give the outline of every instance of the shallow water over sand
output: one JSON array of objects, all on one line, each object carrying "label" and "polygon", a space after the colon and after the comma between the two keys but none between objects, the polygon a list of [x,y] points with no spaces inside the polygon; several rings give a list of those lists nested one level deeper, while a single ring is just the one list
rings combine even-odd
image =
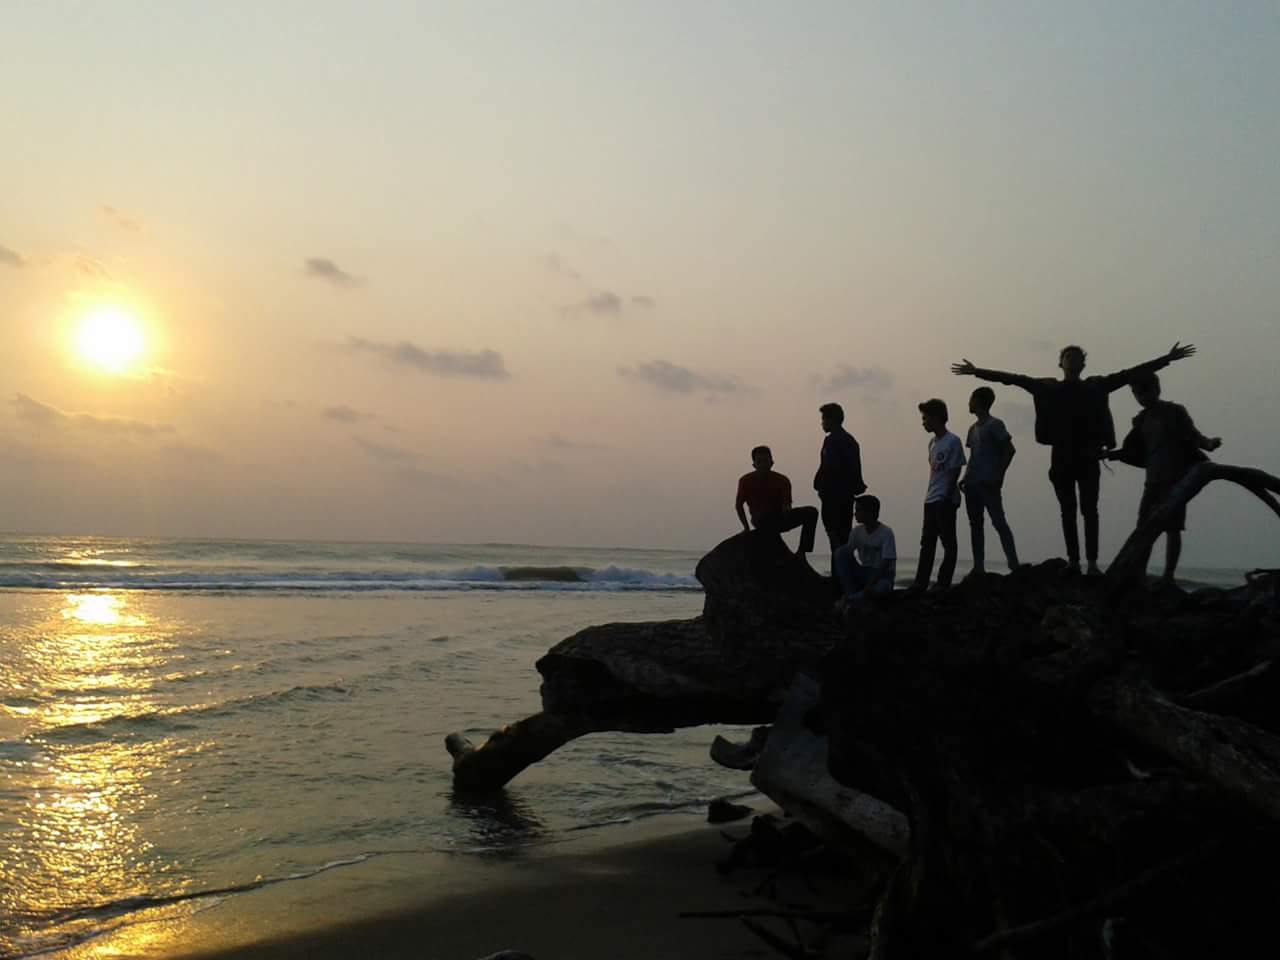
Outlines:
[{"label": "shallow water over sand", "polygon": [[[696,616],[702,596],[685,586],[696,556],[610,553],[611,565],[563,551],[466,547],[428,571],[536,566],[626,570],[603,584],[518,580],[512,589],[459,587],[456,579],[441,589],[368,588],[370,568],[382,564],[411,575],[413,557],[370,560],[367,547],[337,546],[326,564],[292,557],[266,586],[121,589],[76,581],[80,565],[101,582],[123,566],[45,563],[50,583],[0,592],[0,955],[19,955],[70,943],[142,917],[147,908],[193,909],[268,886],[297,886],[323,870],[329,887],[358,864],[397,854],[413,855],[438,851],[490,857],[562,839],[582,828],[632,820],[748,789],[743,775],[717,768],[705,759],[711,728],[658,737],[597,735],[567,746],[517,779],[499,801],[454,797],[442,737],[457,729],[476,739],[539,708],[535,661],[551,644],[592,623]],[[141,576],[162,572],[213,580],[198,562],[174,562],[175,546],[134,542],[100,559],[138,563]],[[308,563],[312,566],[303,586],[281,587]],[[346,576],[317,587],[339,565]],[[244,546],[214,545],[211,551],[244,552]],[[238,572],[222,561],[217,579]],[[349,590],[352,574],[367,578]]]}]

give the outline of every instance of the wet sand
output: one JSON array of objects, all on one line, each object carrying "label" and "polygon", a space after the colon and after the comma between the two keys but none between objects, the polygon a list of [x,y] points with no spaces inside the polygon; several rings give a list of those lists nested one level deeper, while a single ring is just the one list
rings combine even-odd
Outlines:
[{"label": "wet sand", "polygon": [[[431,958],[435,960],[476,960],[501,950],[521,950],[539,960],[674,958],[737,960],[778,956],[736,919],[681,919],[680,912],[788,907],[839,910],[858,902],[860,892],[856,877],[784,874],[776,882],[775,898],[753,892],[772,871],[747,867],[723,876],[713,866],[730,851],[719,830],[742,836],[750,820],[719,827],[704,825],[690,829],[687,819],[675,824],[643,824],[614,829],[619,836],[602,848],[599,837],[557,846],[520,860],[473,864],[449,870],[459,889],[450,892],[448,875],[427,883],[418,903],[343,922],[339,906],[329,926],[293,929],[267,897],[252,905],[229,902],[195,916],[142,925],[153,929],[103,938],[73,951],[75,958],[181,957],[185,960],[275,960],[282,958]],[[764,925],[790,940],[783,920],[765,920]],[[318,889],[308,916],[326,895]]]}]

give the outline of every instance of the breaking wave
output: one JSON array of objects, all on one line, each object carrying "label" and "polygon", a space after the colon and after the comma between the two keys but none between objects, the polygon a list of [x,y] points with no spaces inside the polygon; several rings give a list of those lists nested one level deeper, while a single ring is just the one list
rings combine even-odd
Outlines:
[{"label": "breaking wave", "polygon": [[0,562],[0,588],[73,590],[84,589],[150,590],[204,592],[258,591],[269,592],[457,591],[466,590],[637,591],[694,591],[702,589],[693,575],[614,566],[599,568],[567,566],[476,566],[439,570],[402,568],[379,569],[253,568],[183,569],[139,564],[127,567],[108,565]]}]

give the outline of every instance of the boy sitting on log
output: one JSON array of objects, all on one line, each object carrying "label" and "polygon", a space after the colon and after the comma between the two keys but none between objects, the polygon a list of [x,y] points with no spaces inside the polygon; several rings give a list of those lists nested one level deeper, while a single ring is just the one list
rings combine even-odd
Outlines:
[{"label": "boy sitting on log", "polygon": [[837,548],[833,557],[833,570],[844,592],[839,604],[843,609],[875,596],[889,594],[893,589],[896,573],[896,545],[893,530],[879,521],[881,506],[879,499],[871,495],[864,495],[855,500],[855,519],[858,525],[853,528],[847,543]]},{"label": "boy sitting on log", "polygon": [[[1138,514],[1138,524],[1146,520],[1171,491],[1174,486],[1195,463],[1206,458],[1201,451],[1218,449],[1222,442],[1221,437],[1207,438],[1199,432],[1184,406],[1161,399],[1160,379],[1154,372],[1138,376],[1131,385],[1132,393],[1142,409],[1134,418],[1132,428],[1119,449],[1102,452],[1101,459],[1118,460],[1146,470],[1145,483]],[[1186,504],[1171,512],[1166,529],[1166,563],[1162,579],[1163,584],[1173,584],[1181,549],[1181,532],[1185,527]]]},{"label": "boy sitting on log", "polygon": [[[735,509],[744,531],[750,531],[752,524],[758,530],[780,533],[801,527],[801,537],[796,553],[801,556],[813,550],[819,513],[816,507],[793,507],[791,485],[789,478],[772,470],[773,458],[769,447],[761,445],[751,449],[753,470],[739,479],[735,503]],[[743,508],[744,504],[750,512],[751,525]]]}]

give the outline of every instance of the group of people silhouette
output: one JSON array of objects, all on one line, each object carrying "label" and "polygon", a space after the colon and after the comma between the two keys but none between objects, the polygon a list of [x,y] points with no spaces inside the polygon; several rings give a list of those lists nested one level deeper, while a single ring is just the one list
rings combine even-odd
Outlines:
[{"label": "group of people silhouette", "polygon": [[[1183,406],[1162,399],[1157,370],[1196,353],[1195,346],[1175,343],[1167,354],[1109,375],[1084,377],[1087,355],[1082,346],[1068,345],[1059,352],[1060,378],[1041,378],[979,367],[967,359],[952,365],[952,373],[1020,388],[1031,394],[1035,411],[1035,440],[1051,449],[1049,477],[1059,504],[1069,571],[1098,576],[1100,462],[1114,459],[1146,470],[1138,517],[1139,524],[1153,512],[1187,470],[1223,441],[1202,435]],[[844,427],[845,412],[837,402],[819,407],[824,438],[813,485],[822,508],[793,505],[790,479],[774,470],[771,449],[762,445],[751,450],[753,470],[740,478],[734,507],[744,529],[782,533],[800,527],[799,555],[812,552],[820,519],[832,549],[832,572],[842,586],[842,603],[853,604],[892,591],[896,577],[897,550],[893,529],[880,521],[881,500],[865,491],[859,442]],[[975,418],[964,441],[948,430],[947,403],[935,397],[918,404],[923,428],[928,434],[928,480],[924,502],[919,561],[910,591],[929,589],[939,541],[944,552],[933,590],[950,588],[957,560],[956,517],[963,499],[969,521],[974,573],[985,572],[985,519],[989,516],[1011,571],[1020,565],[1014,535],[1003,510],[1002,490],[1005,476],[1017,450],[1003,421],[991,415],[996,392],[984,385],[971,392],[968,408]],[[1128,385],[1141,408],[1122,444],[1118,445],[1109,403],[1110,393]],[[1172,583],[1180,556],[1186,509],[1170,513],[1165,526],[1166,556],[1163,580]],[[1085,567],[1082,572],[1077,512],[1083,518]]]}]

